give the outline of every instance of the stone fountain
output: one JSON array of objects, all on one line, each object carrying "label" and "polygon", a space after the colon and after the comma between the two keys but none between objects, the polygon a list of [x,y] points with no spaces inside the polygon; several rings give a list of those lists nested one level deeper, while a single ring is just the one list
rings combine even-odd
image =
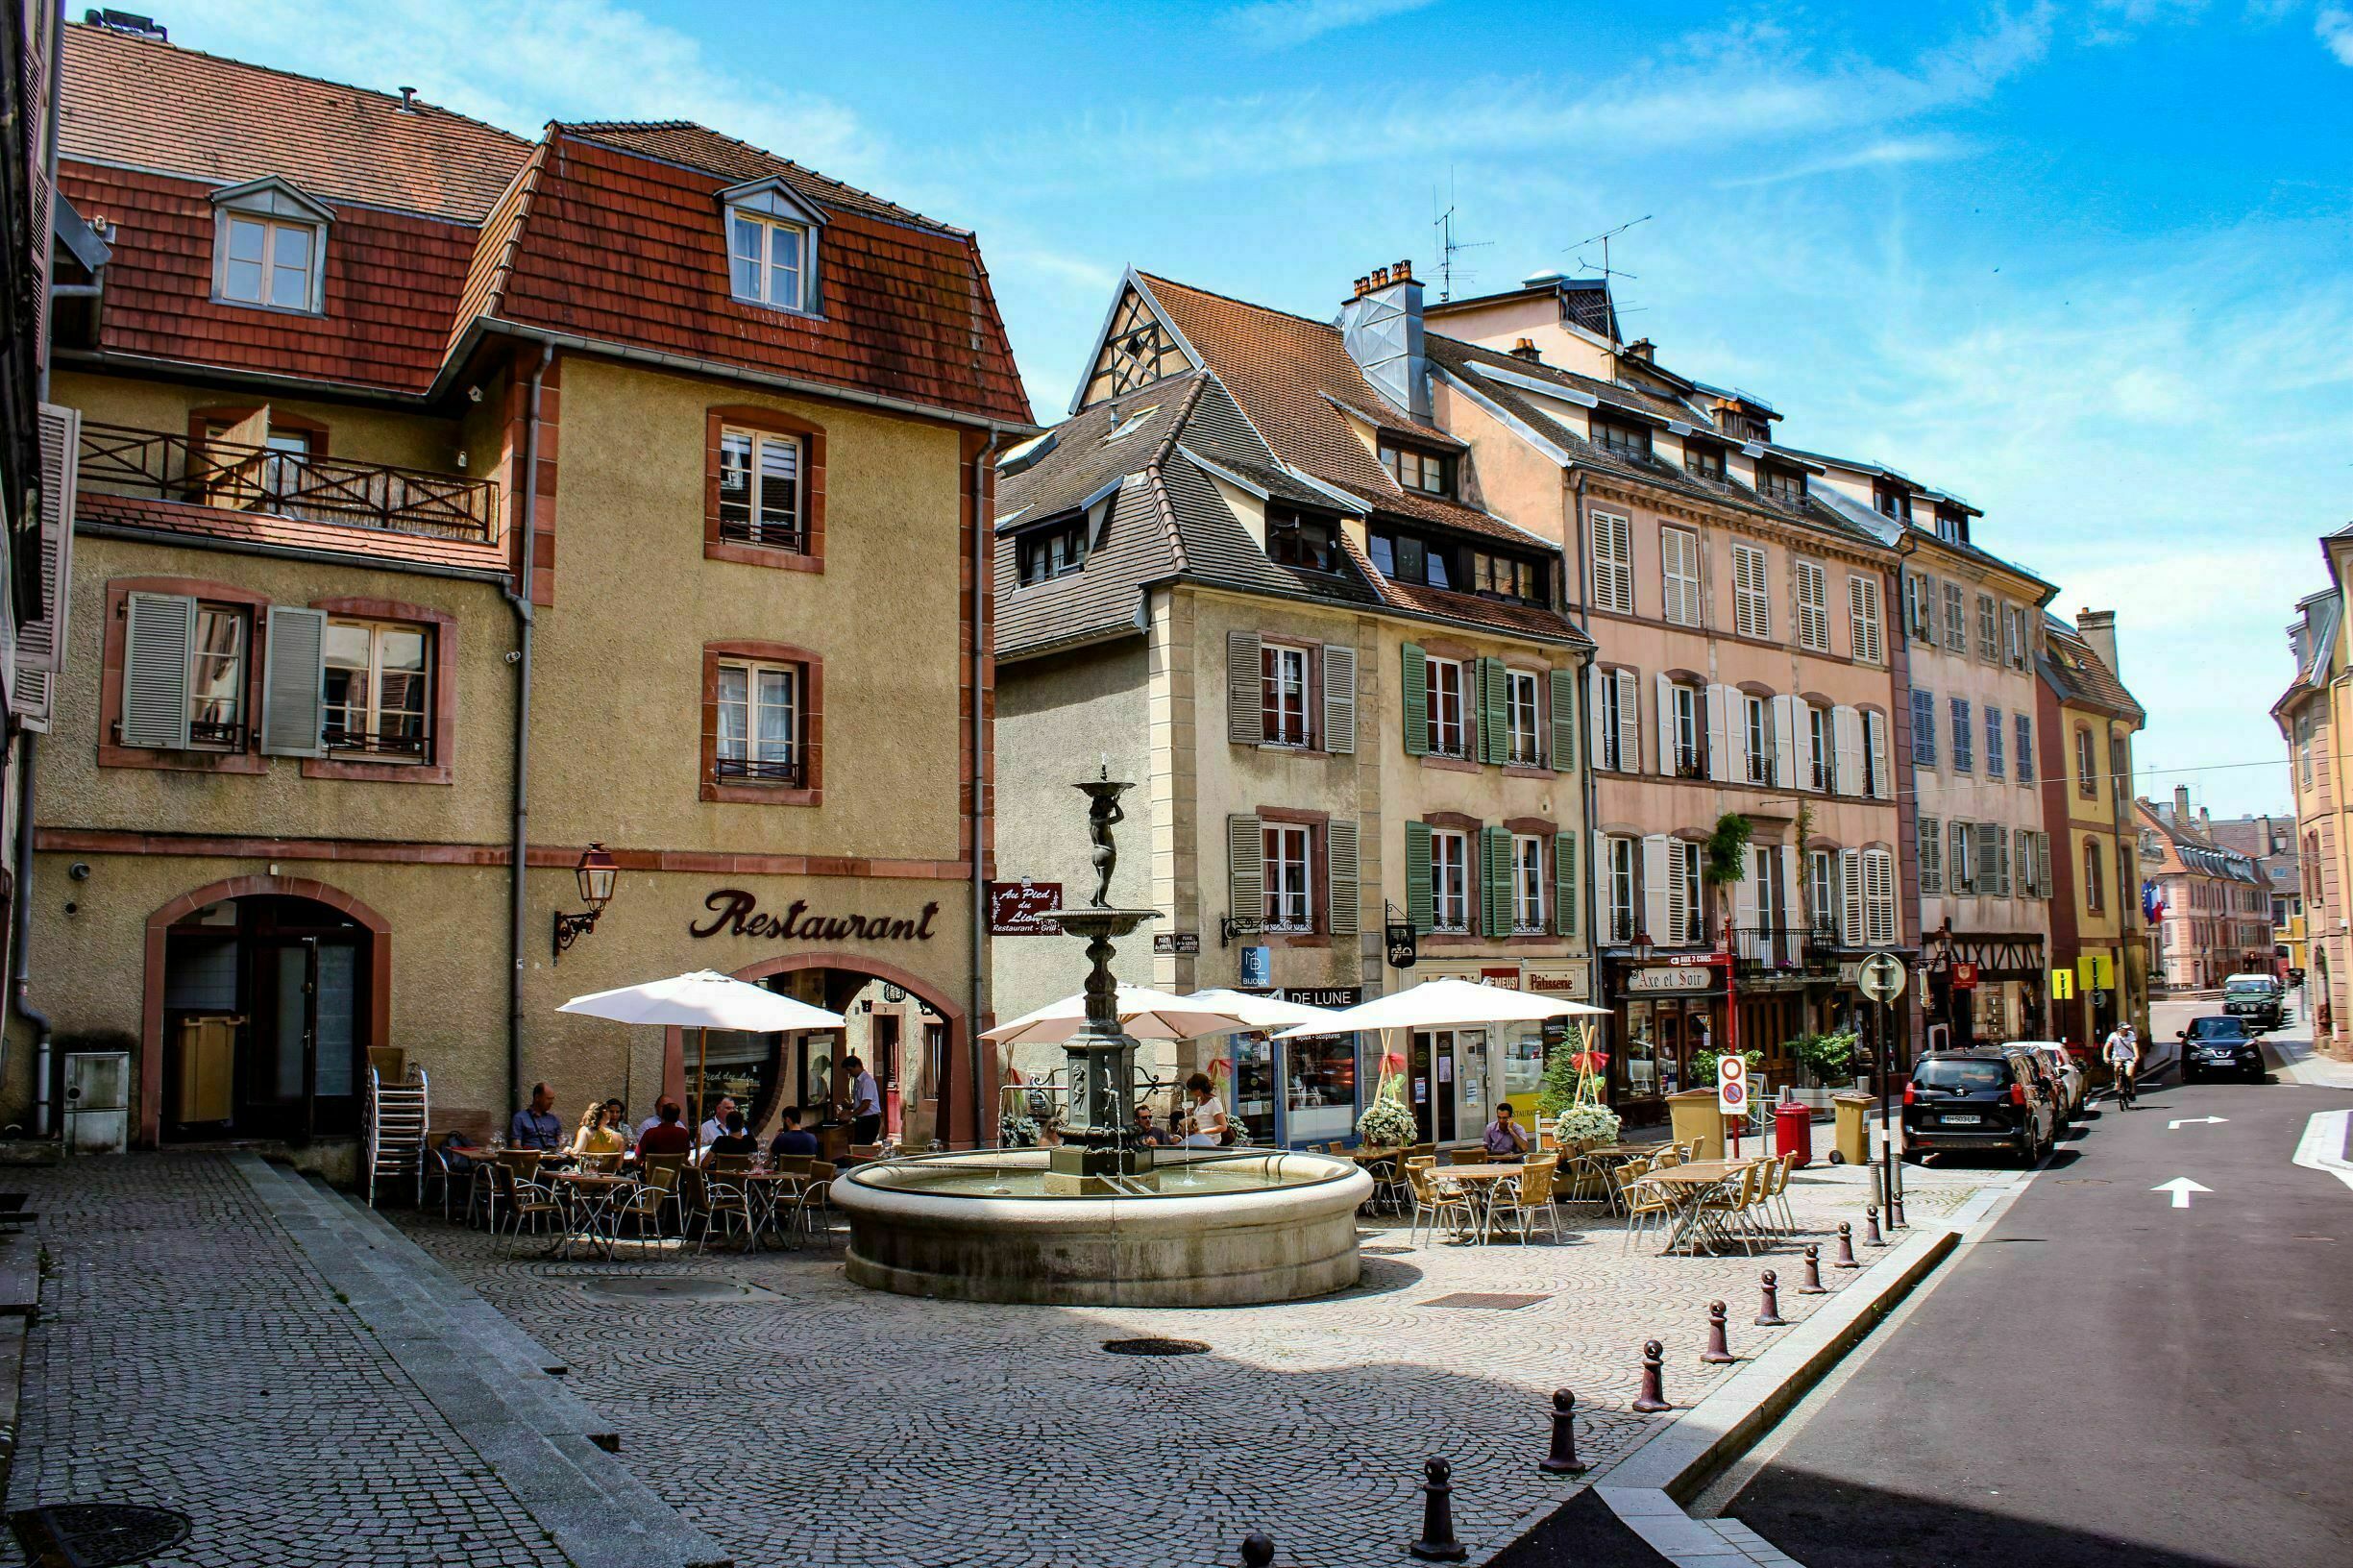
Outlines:
[{"label": "stone fountain", "polygon": [[1070,1090],[1064,1143],[1049,1149],[982,1150],[903,1158],[859,1165],[833,1183],[832,1199],[850,1218],[847,1275],[860,1285],[905,1294],[983,1301],[1130,1306],[1216,1306],[1295,1299],[1347,1287],[1360,1278],[1355,1215],[1373,1183],[1349,1160],[1269,1148],[1155,1149],[1133,1139],[1137,1044],[1117,1017],[1114,939],[1127,936],[1159,912],[1111,907],[1109,892],[1117,855],[1113,830],[1124,817],[1118,799],[1133,784],[1110,779],[1107,766],[1099,777],[1074,786],[1088,796],[1094,894],[1086,907],[1046,912],[1066,934],[1087,939],[1086,1019],[1066,1044]]}]

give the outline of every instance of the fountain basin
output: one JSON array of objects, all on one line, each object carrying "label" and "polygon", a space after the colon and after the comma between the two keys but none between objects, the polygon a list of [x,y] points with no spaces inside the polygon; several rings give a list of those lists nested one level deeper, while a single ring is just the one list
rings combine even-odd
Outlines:
[{"label": "fountain basin", "polygon": [[1161,1151],[1157,1189],[1117,1196],[1058,1196],[1047,1192],[1047,1150],[1024,1149],[902,1158],[857,1167],[833,1182],[831,1201],[850,1217],[847,1277],[862,1286],[910,1295],[986,1302],[1137,1307],[1211,1307],[1295,1300],[1348,1287],[1360,1279],[1356,1214],[1374,1185],[1353,1163],[1324,1155],[1260,1149]]}]

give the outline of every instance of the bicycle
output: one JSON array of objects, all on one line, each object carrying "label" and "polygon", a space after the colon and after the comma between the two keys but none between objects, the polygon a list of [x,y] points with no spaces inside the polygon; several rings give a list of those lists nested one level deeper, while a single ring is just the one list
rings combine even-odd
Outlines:
[{"label": "bicycle", "polygon": [[2131,1110],[2134,1104],[2138,1070],[2128,1067],[2117,1070],[2115,1087],[2120,1110]]}]

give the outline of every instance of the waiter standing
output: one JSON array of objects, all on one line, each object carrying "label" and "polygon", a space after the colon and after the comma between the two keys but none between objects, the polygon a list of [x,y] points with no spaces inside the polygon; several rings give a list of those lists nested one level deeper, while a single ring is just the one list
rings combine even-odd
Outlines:
[{"label": "waiter standing", "polygon": [[878,1141],[884,1118],[878,1084],[861,1059],[853,1056],[845,1060],[844,1068],[852,1079],[851,1109],[852,1127],[851,1143],[858,1146],[871,1145]]}]

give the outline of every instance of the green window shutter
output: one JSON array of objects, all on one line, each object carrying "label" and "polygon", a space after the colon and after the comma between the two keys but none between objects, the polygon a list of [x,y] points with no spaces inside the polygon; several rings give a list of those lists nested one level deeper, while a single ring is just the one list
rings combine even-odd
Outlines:
[{"label": "green window shutter", "polygon": [[1257,632],[1230,631],[1227,635],[1228,653],[1227,689],[1230,742],[1256,746],[1265,740],[1262,707],[1262,676],[1261,640]]},{"label": "green window shutter", "polygon": [[1262,859],[1263,849],[1262,821],[1256,815],[1237,814],[1229,817],[1229,850],[1230,916],[1238,920],[1261,921],[1265,918]]},{"label": "green window shutter", "polygon": [[1360,929],[1359,849],[1359,826],[1356,821],[1335,819],[1326,825],[1326,851],[1328,870],[1329,932],[1336,936],[1354,936]]},{"label": "green window shutter", "polygon": [[1357,651],[1352,646],[1326,644],[1322,650],[1323,700],[1324,707],[1323,748],[1333,754],[1352,754],[1355,748],[1357,694]]},{"label": "green window shutter", "polygon": [[260,749],[267,755],[324,756],[323,731],[324,641],[327,620],[325,612],[290,606],[274,606],[269,610]]},{"label": "green window shutter", "polygon": [[1507,690],[1505,665],[1499,658],[1480,658],[1477,666],[1480,704],[1480,738],[1478,754],[1483,763],[1497,765],[1504,763],[1508,753],[1507,721]]},{"label": "green window shutter", "polygon": [[[1405,751],[1409,755],[1426,755],[1429,748],[1427,674],[1426,651],[1418,645],[1405,642],[1402,646],[1401,707]],[[1427,883],[1427,831],[1425,827],[1425,887]]]},{"label": "green window shutter", "polygon": [[1434,921],[1432,858],[1432,828],[1424,822],[1409,821],[1404,824],[1407,904],[1409,920],[1417,934],[1428,934],[1434,929]]},{"label": "green window shutter", "polygon": [[1576,742],[1579,731],[1577,709],[1578,682],[1574,669],[1554,669],[1549,673],[1550,723],[1552,754],[1551,765],[1556,772],[1571,772],[1576,764]]},{"label": "green window shutter", "polygon": [[[1577,841],[1573,834],[1559,833],[1555,835],[1555,892],[1554,927],[1556,934],[1574,937],[1578,930],[1578,885],[1576,871]],[[1555,672],[1556,687],[1561,672]]]},{"label": "green window shutter", "polygon": [[1480,832],[1483,883],[1483,933],[1491,937],[1507,935],[1512,930],[1511,835],[1507,829],[1500,827],[1483,827]]},{"label": "green window shutter", "polygon": [[184,749],[189,745],[190,665],[195,634],[197,600],[185,596],[134,593],[128,597],[125,659],[119,737],[121,746],[142,748]]}]

